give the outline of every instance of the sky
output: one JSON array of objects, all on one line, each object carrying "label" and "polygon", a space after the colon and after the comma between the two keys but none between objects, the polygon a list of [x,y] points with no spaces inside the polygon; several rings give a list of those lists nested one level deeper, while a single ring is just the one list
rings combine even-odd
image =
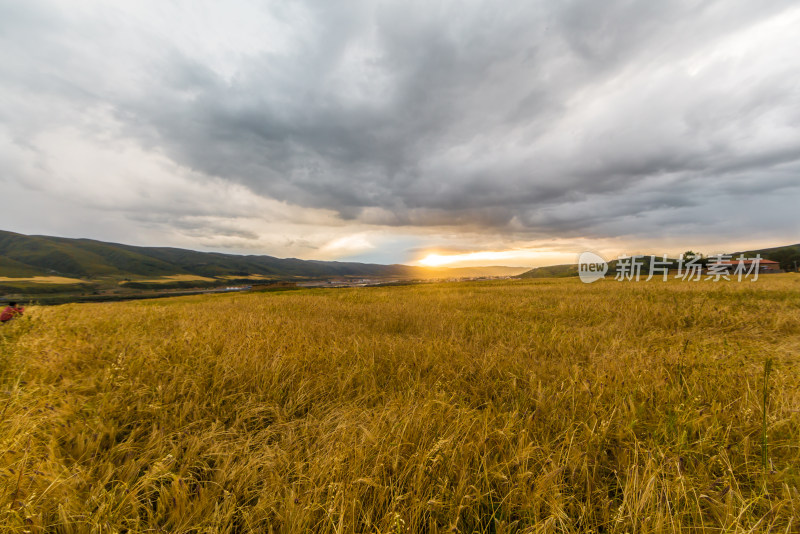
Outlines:
[{"label": "sky", "polygon": [[731,252],[800,242],[800,9],[795,1],[467,1],[363,0],[203,1],[0,0],[0,189],[4,214],[0,229],[22,233],[83,237],[130,244],[310,259],[446,265],[533,266],[573,262],[584,249],[612,258],[624,253]]}]

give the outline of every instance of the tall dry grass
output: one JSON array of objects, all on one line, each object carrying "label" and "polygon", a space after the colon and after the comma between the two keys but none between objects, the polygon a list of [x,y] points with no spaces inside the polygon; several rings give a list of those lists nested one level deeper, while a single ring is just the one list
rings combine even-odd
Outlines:
[{"label": "tall dry grass", "polygon": [[[189,297],[165,300],[37,308],[0,329],[0,523],[5,532],[631,532],[800,532],[800,276],[776,275],[751,283],[580,283],[575,280],[492,282]],[[767,470],[763,469],[763,429],[768,435]]]}]

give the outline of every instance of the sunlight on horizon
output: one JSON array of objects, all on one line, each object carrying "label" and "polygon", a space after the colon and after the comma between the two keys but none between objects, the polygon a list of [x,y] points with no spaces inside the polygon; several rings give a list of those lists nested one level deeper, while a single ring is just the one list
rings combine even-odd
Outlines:
[{"label": "sunlight on horizon", "polygon": [[558,263],[573,263],[575,254],[562,252],[552,251],[515,249],[502,251],[487,251],[453,254],[429,253],[424,257],[416,262],[419,265],[427,267],[462,267],[482,265],[511,266],[523,266],[532,267]]}]

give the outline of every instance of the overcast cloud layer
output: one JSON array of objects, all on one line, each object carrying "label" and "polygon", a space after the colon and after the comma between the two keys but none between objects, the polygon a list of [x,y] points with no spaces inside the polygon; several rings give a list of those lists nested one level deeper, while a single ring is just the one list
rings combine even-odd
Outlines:
[{"label": "overcast cloud layer", "polygon": [[14,231],[324,259],[349,258],[408,262],[419,249],[468,250],[535,248],[565,251],[592,244],[598,249],[728,247],[798,243],[800,224],[800,6],[790,1],[595,2],[374,2],[291,1],[287,2],[33,1],[0,0],[0,184],[8,216],[0,228]]}]

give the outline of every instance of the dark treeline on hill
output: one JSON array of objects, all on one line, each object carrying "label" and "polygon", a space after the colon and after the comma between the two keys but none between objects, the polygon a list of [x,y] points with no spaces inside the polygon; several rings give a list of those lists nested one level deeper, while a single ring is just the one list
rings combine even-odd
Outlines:
[{"label": "dark treeline on hill", "polygon": [[75,239],[45,236],[29,236],[0,230],[0,276],[12,277],[61,276],[89,279],[101,277],[154,277],[174,275],[192,275],[210,277],[245,277],[255,275],[283,278],[378,277],[402,277],[409,278],[430,276],[431,272],[444,277],[450,276],[515,275],[523,269],[500,267],[432,269],[396,264],[388,265],[348,262],[284,259],[262,255],[242,255],[201,252],[177,248],[132,246],[86,239]]}]

